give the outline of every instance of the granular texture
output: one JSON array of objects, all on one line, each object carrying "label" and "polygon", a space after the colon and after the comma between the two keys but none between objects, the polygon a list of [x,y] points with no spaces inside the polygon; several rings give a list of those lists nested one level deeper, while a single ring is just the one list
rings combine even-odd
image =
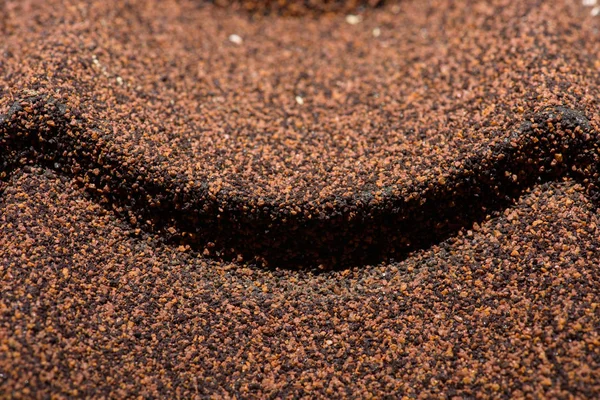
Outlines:
[{"label": "granular texture", "polygon": [[275,14],[285,16],[320,15],[327,13],[342,13],[359,12],[365,9],[383,6],[384,4],[397,3],[393,1],[377,0],[211,0],[211,2],[222,7],[226,7],[229,11],[247,12],[254,16]]},{"label": "granular texture", "polygon": [[223,398],[421,397],[600,398],[600,341],[598,217],[600,145],[599,94],[600,8],[585,7],[580,1],[485,1],[311,2],[232,1],[224,4],[195,0],[135,0],[124,2],[64,0],[0,1],[0,310],[0,397]]},{"label": "granular texture", "polygon": [[[573,135],[597,147],[597,20],[578,2],[495,2],[405,1],[390,7],[365,11],[361,23],[348,23],[342,14],[290,19],[272,15],[256,19],[197,1],[73,2],[9,3],[4,52],[1,105],[6,115],[0,129],[7,165],[32,161],[71,174],[88,183],[89,189],[121,209],[124,216],[144,229],[157,231],[203,248],[206,253],[269,263],[351,265],[403,255],[407,250],[426,246],[500,207],[539,179],[552,179],[578,169],[589,179],[598,175],[587,166],[573,163],[574,154],[597,152],[585,145],[571,143]],[[559,107],[585,123],[566,131],[551,115]],[[541,123],[532,146],[519,140],[532,120]]]},{"label": "granular texture", "polygon": [[68,180],[46,170],[32,169],[15,174],[4,193],[0,215],[0,264],[2,268],[0,312],[0,392],[9,397],[43,397],[47,395],[127,397],[311,397],[457,396],[468,397],[596,397],[600,392],[600,349],[598,300],[600,292],[598,216],[578,183],[566,182],[536,186],[505,212],[450,239],[399,262],[319,274],[286,270],[267,270],[211,261],[190,250],[157,244],[154,237],[136,237],[130,228],[101,207]]}]

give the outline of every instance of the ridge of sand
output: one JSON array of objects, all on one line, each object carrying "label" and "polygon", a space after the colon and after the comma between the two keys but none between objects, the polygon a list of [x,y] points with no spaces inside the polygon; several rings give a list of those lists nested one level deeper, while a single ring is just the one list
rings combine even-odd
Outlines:
[{"label": "ridge of sand", "polygon": [[64,105],[51,98],[34,97],[14,103],[6,115],[0,117],[0,131],[3,145],[1,155],[6,170],[25,164],[41,165],[72,176],[109,209],[114,209],[135,226],[161,232],[170,239],[209,249],[221,256],[235,256],[263,261],[341,266],[351,263],[371,262],[402,255],[408,251],[430,245],[504,207],[535,183],[572,176],[585,183],[592,195],[598,178],[599,140],[584,113],[565,107],[554,107],[537,113],[526,119],[503,141],[483,149],[466,159],[453,160],[449,173],[382,196],[375,204],[370,203],[371,193],[359,193],[350,201],[332,204],[328,213],[316,216],[279,212],[277,204],[266,206],[257,212],[245,212],[249,207],[235,198],[217,200],[207,187],[193,187],[182,177],[146,175],[142,163],[131,161],[108,143],[80,133],[86,123]]}]

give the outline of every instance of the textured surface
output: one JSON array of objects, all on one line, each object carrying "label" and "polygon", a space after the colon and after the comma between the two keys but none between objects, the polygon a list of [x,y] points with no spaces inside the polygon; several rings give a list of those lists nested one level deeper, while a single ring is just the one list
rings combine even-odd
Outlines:
[{"label": "textured surface", "polygon": [[247,12],[254,16],[275,14],[284,16],[319,15],[326,13],[360,12],[370,8],[383,6],[385,4],[397,4],[397,1],[381,0],[257,0],[213,0],[211,3],[224,7],[233,12]]},{"label": "textured surface", "polygon": [[352,396],[594,398],[600,396],[600,287],[598,227],[599,97],[599,11],[575,1],[491,1],[311,2],[148,0],[117,2],[54,0],[0,2],[0,361],[0,397],[90,396],[123,397],[348,397]]},{"label": "textured surface", "polygon": [[537,187],[500,216],[402,262],[316,275],[290,271],[271,271],[208,261],[189,249],[160,246],[153,237],[133,238],[131,230],[90,200],[69,182],[47,171],[37,170],[15,174],[3,197],[0,216],[0,264],[2,268],[0,312],[0,355],[1,391],[9,396],[53,393],[123,397],[139,394],[151,397],[230,395],[261,398],[274,395],[342,396],[455,394],[460,395],[565,397],[569,394],[591,398],[600,393],[600,349],[598,300],[600,293],[598,218],[579,186],[568,182]]},{"label": "textured surface", "polygon": [[[597,55],[597,23],[578,2],[465,3],[411,2],[366,12],[360,24],[348,24],[343,15],[289,19],[271,15],[257,20],[197,1],[160,2],[160,7],[149,0],[123,4],[67,2],[67,6],[15,4],[7,31],[3,105],[6,111],[14,104],[37,102],[37,107],[26,106],[4,124],[5,146],[17,148],[11,141],[24,141],[26,150],[33,144],[47,164],[90,182],[103,196],[116,198],[127,217],[139,224],[201,244],[208,252],[265,261],[347,265],[402,253],[404,249],[429,243],[430,232],[449,233],[483,213],[538,178],[540,166],[547,172],[554,155],[564,150],[551,148],[542,160],[534,147],[506,150],[506,144],[514,142],[524,123],[559,105],[583,114],[596,129]],[[479,174],[483,164],[487,174],[473,182],[470,177]],[[540,135],[551,139],[552,130],[544,126]],[[521,158],[511,170],[511,158]],[[477,196],[491,204],[477,204]]]}]

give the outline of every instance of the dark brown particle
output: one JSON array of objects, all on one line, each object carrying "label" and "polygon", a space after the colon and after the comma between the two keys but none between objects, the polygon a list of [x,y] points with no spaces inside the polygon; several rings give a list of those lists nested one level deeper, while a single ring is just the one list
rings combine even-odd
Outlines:
[{"label": "dark brown particle", "polygon": [[600,349],[598,300],[600,292],[598,217],[579,184],[565,182],[537,186],[501,215],[400,262],[314,275],[280,269],[272,271],[241,265],[213,262],[188,249],[159,245],[153,237],[133,238],[130,228],[94,202],[68,180],[46,170],[33,169],[15,174],[3,195],[0,217],[0,264],[2,268],[0,312],[0,355],[1,391],[8,397],[43,397],[50,394],[69,396],[158,397],[381,397],[385,395],[489,397],[595,397],[600,391]]},{"label": "dark brown particle", "polygon": [[579,1],[403,1],[397,2],[307,1],[303,2],[166,0],[105,1],[0,1],[0,390],[1,398],[94,397],[121,398],[353,398],[415,397],[512,398],[596,398],[600,396],[600,293],[598,207],[600,15]]},{"label": "dark brown particle", "polygon": [[210,0],[210,3],[226,8],[231,11],[246,12],[255,17],[262,15],[270,15],[275,14],[285,16],[299,16],[310,15],[317,16],[329,13],[347,13],[364,11],[366,9],[380,7],[387,3],[397,3],[397,1],[373,0]]}]

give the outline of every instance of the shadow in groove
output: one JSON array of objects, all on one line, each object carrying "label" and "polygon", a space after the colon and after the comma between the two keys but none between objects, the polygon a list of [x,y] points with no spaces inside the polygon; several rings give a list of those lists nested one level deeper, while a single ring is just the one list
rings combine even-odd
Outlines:
[{"label": "shadow in groove", "polygon": [[69,176],[82,183],[93,198],[136,227],[159,234],[170,244],[188,244],[209,256],[225,259],[241,259],[277,267],[333,269],[375,263],[391,258],[400,259],[413,250],[428,247],[453,235],[462,228],[484,220],[486,215],[506,207],[532,185],[570,176],[585,184],[593,198],[598,198],[595,183],[598,179],[598,138],[582,112],[563,107],[548,108],[523,121],[506,139],[466,159],[455,161],[447,174],[434,182],[425,182],[404,192],[405,196],[389,195],[374,205],[368,201],[369,193],[357,193],[353,200],[319,218],[305,218],[301,212],[294,216],[278,214],[276,205],[266,206],[260,213],[248,213],[239,199],[230,198],[224,210],[203,188],[195,188],[193,192],[181,194],[172,188],[187,187],[180,177],[164,180],[159,184],[135,167],[123,166],[124,155],[105,151],[105,144],[85,134],[78,114],[51,98],[38,96],[16,102],[5,116],[0,116],[0,165],[3,176],[23,164],[36,164]]}]

